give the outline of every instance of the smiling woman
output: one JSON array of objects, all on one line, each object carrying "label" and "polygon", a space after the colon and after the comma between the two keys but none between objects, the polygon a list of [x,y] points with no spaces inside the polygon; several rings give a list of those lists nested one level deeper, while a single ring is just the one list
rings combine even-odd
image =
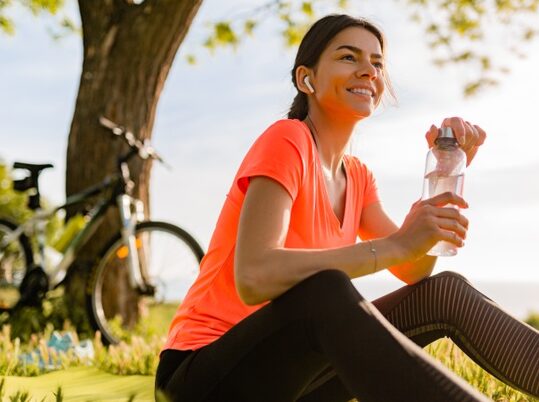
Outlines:
[{"label": "smiling woman", "polygon": [[[329,15],[314,24],[301,42],[291,76],[297,93],[287,119],[278,120],[260,135],[246,154],[231,184],[198,277],[174,316],[156,374],[156,387],[175,401],[348,401],[354,397],[363,401],[486,401],[484,396],[421,349],[444,335],[452,338],[476,363],[503,381],[528,394],[539,395],[536,363],[539,359],[539,332],[506,313],[461,275],[448,271],[431,276],[437,258],[425,255],[440,239],[462,248],[469,220],[449,203],[466,208],[466,200],[450,192],[415,202],[400,228],[384,213],[373,173],[360,159],[344,154],[356,123],[372,115],[390,85],[384,66],[384,41],[380,30],[366,20],[343,15]],[[369,303],[357,290],[350,280],[386,269],[408,285]],[[446,119],[442,125],[453,128],[470,145],[469,163],[482,143],[475,138],[481,129],[456,117]],[[497,341],[493,346],[489,338],[495,334]]]}]

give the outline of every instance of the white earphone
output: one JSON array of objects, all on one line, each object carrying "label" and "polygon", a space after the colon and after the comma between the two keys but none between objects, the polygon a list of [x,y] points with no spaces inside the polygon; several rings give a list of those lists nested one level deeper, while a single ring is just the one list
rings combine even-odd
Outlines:
[{"label": "white earphone", "polygon": [[305,76],[304,80],[303,81],[304,83],[310,91],[312,93],[316,92],[315,91],[311,83],[310,82],[309,76]]}]

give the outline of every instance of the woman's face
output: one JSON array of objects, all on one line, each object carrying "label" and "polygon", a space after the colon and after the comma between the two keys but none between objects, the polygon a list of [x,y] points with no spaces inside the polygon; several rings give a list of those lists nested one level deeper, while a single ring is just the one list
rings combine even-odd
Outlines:
[{"label": "woman's face", "polygon": [[312,83],[315,89],[314,97],[321,107],[335,116],[354,118],[358,120],[371,115],[379,103],[385,87],[384,81],[383,58],[380,42],[374,34],[367,30],[359,27],[350,27],[336,35],[323,52],[313,72]]}]

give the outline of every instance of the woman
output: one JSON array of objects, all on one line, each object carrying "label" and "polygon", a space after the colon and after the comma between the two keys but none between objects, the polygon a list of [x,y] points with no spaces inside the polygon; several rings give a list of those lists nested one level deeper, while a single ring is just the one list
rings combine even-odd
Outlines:
[{"label": "woman", "polygon": [[[382,209],[373,175],[359,159],[344,154],[356,123],[372,114],[389,83],[384,68],[384,42],[381,32],[369,22],[344,15],[331,15],[316,22],[302,40],[291,76],[298,93],[287,118],[274,123],[254,143],[242,163],[225,202],[198,277],[173,319],[157,372],[156,386],[174,401],[273,401],[347,401],[354,398],[364,401],[484,401],[489,400],[421,349],[435,340],[447,335],[488,372],[523,392],[538,396],[539,332],[512,317],[475,289],[463,276],[449,271],[431,276],[436,259],[425,253],[441,239],[463,247],[469,220],[447,203],[466,208],[466,201],[451,192],[414,203],[401,228],[397,227]],[[371,303],[359,294],[349,279],[375,273],[386,268],[408,285]],[[454,128],[470,163],[486,136],[482,129],[459,118],[449,118],[442,125]],[[433,125],[426,136],[431,146],[438,129]],[[356,244],[357,235],[364,241]]]}]

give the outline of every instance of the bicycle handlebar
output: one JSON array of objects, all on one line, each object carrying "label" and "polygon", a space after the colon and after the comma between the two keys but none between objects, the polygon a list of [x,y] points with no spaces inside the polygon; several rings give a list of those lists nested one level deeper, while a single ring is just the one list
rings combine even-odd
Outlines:
[{"label": "bicycle handlebar", "polygon": [[157,160],[167,167],[169,166],[148,142],[145,141],[143,142],[137,139],[132,132],[128,131],[126,128],[115,123],[104,116],[100,116],[99,121],[102,126],[109,129],[112,133],[117,136],[121,136],[127,143],[131,149],[136,150],[138,154],[142,159],[146,159],[151,158]]}]

